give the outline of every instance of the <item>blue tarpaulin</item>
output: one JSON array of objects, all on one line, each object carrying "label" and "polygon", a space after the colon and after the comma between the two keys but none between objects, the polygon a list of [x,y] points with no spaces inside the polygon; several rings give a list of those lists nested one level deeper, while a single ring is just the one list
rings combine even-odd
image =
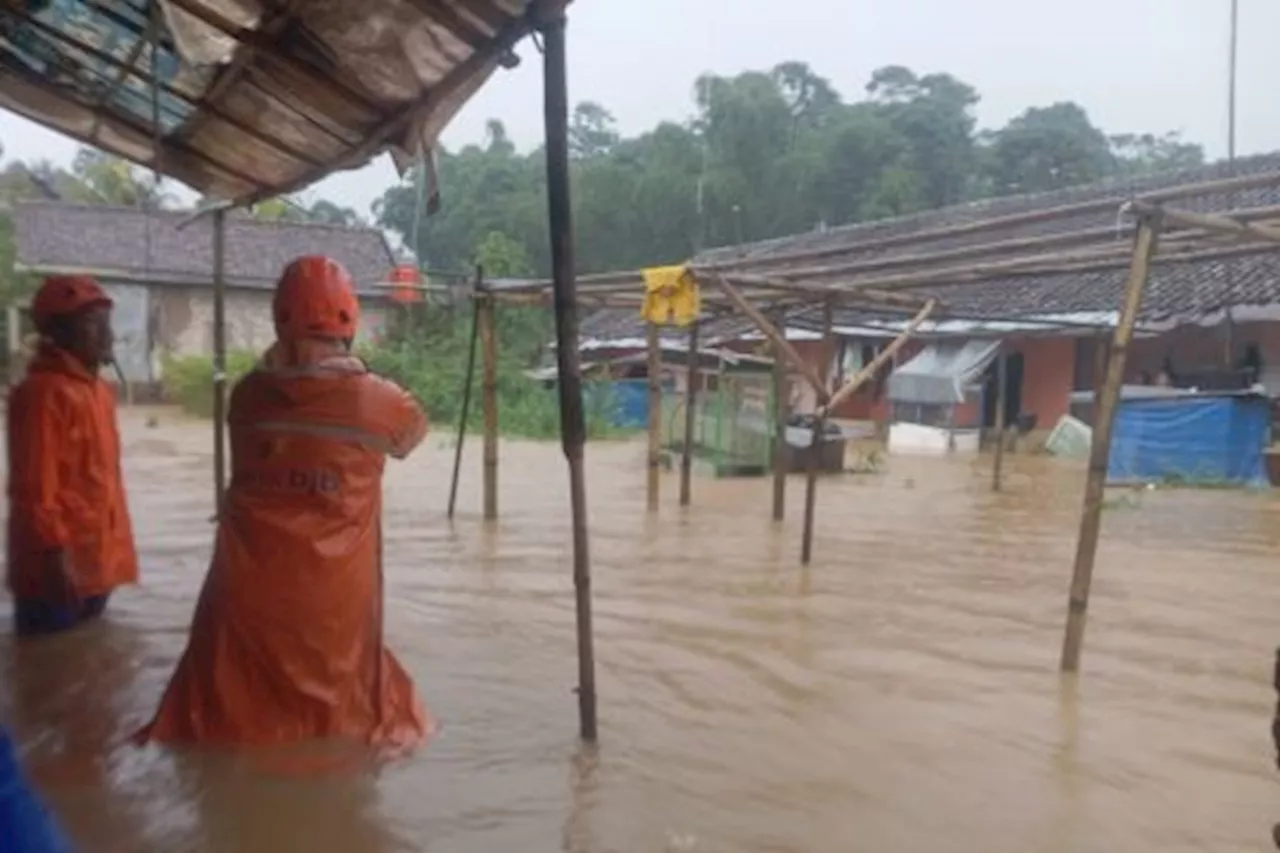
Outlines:
[{"label": "blue tarpaulin", "polygon": [[1122,400],[1117,411],[1108,469],[1108,481],[1119,483],[1172,481],[1205,484],[1231,484],[1262,487],[1269,485],[1264,454],[1270,432],[1270,404],[1266,398],[1255,395],[1183,395],[1166,397]]}]

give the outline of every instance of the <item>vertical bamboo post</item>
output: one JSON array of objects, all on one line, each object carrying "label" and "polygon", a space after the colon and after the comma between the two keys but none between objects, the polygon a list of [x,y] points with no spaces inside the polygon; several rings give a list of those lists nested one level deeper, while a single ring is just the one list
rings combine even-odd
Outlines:
[{"label": "vertical bamboo post", "polygon": [[1106,380],[1098,396],[1098,412],[1093,431],[1088,471],[1070,592],[1067,622],[1060,665],[1063,672],[1078,672],[1086,620],[1090,589],[1100,529],[1101,515],[1115,413],[1119,400],[1128,348],[1132,339],[1161,225],[1157,214],[1142,217],[1135,239],[1133,255],[1122,307],[1107,360]]},{"label": "vertical bamboo post", "polygon": [[691,482],[696,420],[697,384],[699,375],[698,368],[700,358],[699,347],[699,324],[696,320],[690,327],[688,342],[688,361],[686,382],[684,435],[680,477],[680,506],[687,507],[691,502]]},{"label": "vertical bamboo post", "polygon": [[468,357],[462,393],[462,401],[447,509],[447,518],[452,519],[455,513],[457,493],[458,489],[473,386],[480,313],[480,300],[483,287],[483,272],[481,267],[477,265],[475,275],[472,299],[472,321],[469,342]]},{"label": "vertical bamboo post", "polygon": [[[773,354],[772,389],[774,401],[773,476],[773,521],[780,522],[785,518],[786,488],[786,480],[788,471],[787,448],[787,429],[790,403],[787,379],[787,362],[781,347],[773,346]],[[779,325],[785,335],[785,313],[780,313],[778,320]]]},{"label": "vertical bamboo post", "polygon": [[1005,444],[1007,393],[1007,352],[1003,343],[998,357],[996,377],[995,432],[996,441],[993,468],[992,490],[997,492],[1001,491]]},{"label": "vertical bamboo post", "polygon": [[483,416],[483,516],[486,521],[498,518],[498,442],[499,432],[497,390],[497,360],[496,309],[494,297],[490,292],[479,296],[477,307],[483,362],[482,398]]},{"label": "vertical bamboo post", "polygon": [[659,332],[657,324],[649,323],[647,327],[648,414],[647,488],[646,486],[647,508],[649,512],[657,512],[659,508],[662,409],[661,388],[661,374],[662,364]]},{"label": "vertical bamboo post", "polygon": [[598,736],[590,582],[590,570],[584,460],[586,432],[580,373],[568,135],[568,104],[564,6],[563,2],[543,7],[541,26],[544,43],[544,109],[549,217],[556,326],[562,441],[569,467],[573,538],[573,569],[575,590],[579,673],[578,696],[581,738],[592,743]]},{"label": "vertical bamboo post", "polygon": [[214,266],[213,312],[213,397],[215,493],[215,513],[220,513],[226,486],[226,383],[225,274],[225,248],[226,224],[225,209],[220,207],[213,212],[213,244]]},{"label": "vertical bamboo post", "polygon": [[[820,404],[813,420],[811,429],[806,486],[801,558],[802,566],[811,563],[817,480],[823,454],[823,438],[826,422],[826,406]],[[834,351],[833,323],[834,317],[834,302],[829,299],[824,303],[823,318],[823,344],[821,350],[823,361],[819,371],[824,389],[829,389],[829,373]]]}]

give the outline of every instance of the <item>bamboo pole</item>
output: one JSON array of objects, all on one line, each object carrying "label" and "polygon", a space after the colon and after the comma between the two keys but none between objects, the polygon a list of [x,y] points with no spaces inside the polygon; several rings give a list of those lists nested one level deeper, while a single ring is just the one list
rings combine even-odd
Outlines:
[{"label": "bamboo pole", "polygon": [[1061,671],[1078,672],[1094,564],[1100,529],[1101,515],[1115,413],[1119,400],[1128,348],[1132,339],[1161,225],[1158,211],[1142,218],[1135,240],[1132,264],[1125,291],[1121,312],[1108,357],[1106,381],[1099,395],[1099,406],[1091,444],[1089,467],[1070,591],[1068,617],[1061,658]]},{"label": "bamboo pole", "polygon": [[482,398],[483,418],[483,514],[484,520],[495,520],[498,516],[498,465],[499,421],[497,395],[498,379],[498,360],[495,301],[486,293],[477,302],[478,320],[483,360]]},{"label": "bamboo pole", "polygon": [[1008,356],[1005,345],[1002,341],[1000,352],[998,356],[996,376],[995,431],[996,442],[992,476],[992,491],[1001,492],[1005,444],[1007,393],[1007,366]]},{"label": "bamboo pole", "polygon": [[220,513],[225,492],[227,475],[226,466],[226,388],[227,384],[225,304],[226,277],[225,272],[225,258],[226,218],[224,209],[217,209],[213,215],[214,285],[213,294],[213,406],[214,434],[215,498],[215,513]]},{"label": "bamboo pole", "polygon": [[938,303],[931,299],[912,319],[898,336],[857,373],[832,395],[829,401],[821,410],[824,416],[855,392],[870,379],[905,346],[918,327],[928,318]]},{"label": "bamboo pole", "polygon": [[785,338],[785,334],[774,327],[761,311],[751,304],[736,287],[721,276],[714,276],[715,280],[722,291],[737,308],[752,321],[765,336],[807,380],[816,392],[820,403],[825,403],[830,396],[820,377],[808,363],[790,345]]},{"label": "bamboo pole", "polygon": [[568,103],[564,9],[561,3],[542,9],[541,27],[544,43],[544,108],[549,218],[554,288],[562,441],[569,468],[573,537],[573,569],[575,592],[579,675],[577,692],[581,738],[592,743],[598,736],[591,598],[591,585],[584,459],[586,431],[582,401],[574,269],[574,248],[568,138]]},{"label": "bamboo pole", "polygon": [[648,439],[646,495],[648,512],[657,512],[659,508],[662,408],[661,386],[662,354],[658,325],[649,322],[646,329],[647,341],[648,408],[647,435]]},{"label": "bamboo pole", "polygon": [[688,362],[686,384],[684,436],[680,478],[680,505],[687,508],[691,503],[691,483],[696,420],[697,386],[699,375],[698,367],[700,358],[699,345],[699,324],[696,320],[690,327],[688,343]]},{"label": "bamboo pole", "polygon": [[447,510],[447,518],[452,519],[455,513],[457,495],[471,400],[474,378],[478,333],[480,322],[480,300],[483,287],[483,274],[481,269],[477,266],[475,282],[475,293],[472,300],[472,320],[469,344],[467,365],[462,393],[462,401]]},{"label": "bamboo pole", "polygon": [[[782,350],[775,345],[773,349],[773,360],[772,383],[774,402],[773,479],[773,495],[772,516],[774,521],[781,522],[785,518],[786,484],[788,469],[788,454],[787,431],[790,399],[789,398],[787,376],[787,364]],[[780,325],[785,326],[785,314],[779,317]]]},{"label": "bamboo pole", "polygon": [[[807,471],[801,555],[801,565],[810,565],[812,554],[812,544],[816,507],[816,497],[817,479],[822,461],[826,420],[829,405],[819,405],[811,425],[809,452]],[[826,391],[834,348],[834,301],[828,300],[824,303],[823,320],[823,360],[821,367],[823,390]]]},{"label": "bamboo pole", "polygon": [[[1162,208],[1160,214],[1165,222],[1192,228],[1201,229],[1237,239],[1261,240],[1274,243],[1280,242],[1280,231],[1265,224],[1252,224],[1241,222],[1228,215],[1207,214]],[[1134,211],[1142,215],[1151,216],[1157,211],[1156,206],[1136,200],[1131,205]]]}]

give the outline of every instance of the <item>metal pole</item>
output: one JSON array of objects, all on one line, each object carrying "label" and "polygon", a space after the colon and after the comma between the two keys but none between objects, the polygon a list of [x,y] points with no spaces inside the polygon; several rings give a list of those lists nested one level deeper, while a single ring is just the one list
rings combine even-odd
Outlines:
[{"label": "metal pole", "polygon": [[[1236,123],[1238,48],[1238,0],[1231,0],[1230,7],[1229,54],[1228,63],[1228,125],[1227,148],[1228,171],[1231,176],[1235,176],[1236,144]],[[1232,262],[1228,260],[1225,264],[1227,291],[1227,304],[1225,314],[1224,363],[1227,368],[1231,368],[1233,362],[1235,331],[1235,325],[1232,301],[1234,297],[1235,285]],[[1233,210],[1236,206],[1236,195],[1233,191],[1230,197],[1230,205]]]},{"label": "metal pole", "polygon": [[480,312],[478,299],[483,288],[483,273],[481,268],[477,266],[475,276],[475,290],[472,301],[473,311],[467,365],[466,369],[452,475],[446,516],[450,519],[454,518],[464,445],[469,415],[470,402],[473,388]]},{"label": "metal pole", "polygon": [[541,27],[544,43],[544,110],[549,213],[561,418],[562,444],[569,466],[573,537],[573,569],[576,603],[579,674],[578,695],[581,737],[594,742],[598,734],[593,641],[584,456],[586,432],[580,373],[568,135],[568,102],[564,11],[562,2],[543,8]]},{"label": "metal pole", "polygon": [[226,381],[225,286],[225,230],[226,220],[225,209],[217,209],[213,215],[214,286],[213,293],[213,401],[215,488],[215,512],[220,513],[226,486]]},{"label": "metal pole", "polygon": [[696,320],[690,327],[688,343],[688,359],[685,402],[686,409],[685,416],[683,452],[681,463],[680,486],[680,505],[685,508],[691,504],[691,483],[696,415],[697,389],[699,355],[699,324]]},{"label": "metal pole", "polygon": [[1100,530],[1101,515],[1115,413],[1119,401],[1128,347],[1132,339],[1161,225],[1150,217],[1143,217],[1135,241],[1132,262],[1121,310],[1108,356],[1106,380],[1098,395],[1098,410],[1091,443],[1089,465],[1070,592],[1067,624],[1060,665],[1063,672],[1078,672],[1093,571]]}]

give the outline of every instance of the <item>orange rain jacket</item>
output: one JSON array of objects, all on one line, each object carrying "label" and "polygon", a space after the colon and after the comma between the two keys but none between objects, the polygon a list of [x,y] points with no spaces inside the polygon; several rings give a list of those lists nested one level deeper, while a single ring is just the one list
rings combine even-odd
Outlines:
[{"label": "orange rain jacket", "polygon": [[137,583],[139,568],[120,464],[121,452],[114,391],[68,352],[42,341],[29,366],[27,376],[10,394],[8,416],[9,505],[7,582],[13,597],[41,598],[45,552],[66,549],[77,592],[82,598],[107,594],[120,585]]},{"label": "orange rain jacket", "polygon": [[419,405],[399,386],[370,374],[362,361],[332,347],[306,342],[298,348],[277,344],[235,388],[228,404],[233,473],[221,512],[214,557],[195,611],[189,642],[152,723],[139,733],[138,740],[235,745],[270,745],[322,738],[356,739],[397,749],[418,744],[430,733],[431,723],[407,673],[383,644],[381,484],[386,455],[402,459],[426,437],[427,419]]}]

